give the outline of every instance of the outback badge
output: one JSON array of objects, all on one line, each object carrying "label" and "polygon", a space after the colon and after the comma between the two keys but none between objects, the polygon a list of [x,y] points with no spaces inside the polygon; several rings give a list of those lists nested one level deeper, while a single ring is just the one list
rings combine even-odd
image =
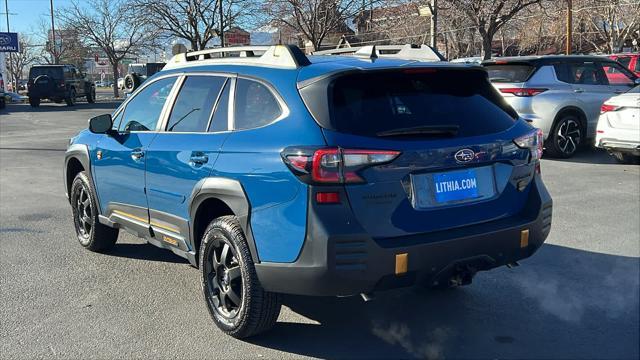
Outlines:
[{"label": "outback badge", "polygon": [[469,162],[475,158],[475,153],[473,150],[465,148],[465,149],[458,150],[454,155],[456,162],[461,163],[465,163]]}]

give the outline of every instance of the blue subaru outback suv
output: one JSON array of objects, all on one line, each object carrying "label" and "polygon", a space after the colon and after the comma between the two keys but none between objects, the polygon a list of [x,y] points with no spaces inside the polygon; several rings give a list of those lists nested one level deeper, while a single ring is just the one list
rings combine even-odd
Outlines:
[{"label": "blue subaru outback suv", "polygon": [[176,55],[163,70],[148,80],[113,113],[90,119],[88,128],[72,138],[66,153],[64,179],[79,243],[91,251],[105,251],[114,245],[120,228],[185,258],[200,270],[204,298],[216,326],[234,337],[248,337],[274,326],[279,313],[281,293],[326,296],[366,295],[377,291],[418,284],[431,288],[470,284],[474,274],[529,257],[541,246],[550,231],[552,202],[540,176],[542,134],[519,118],[494,89],[482,67],[418,61],[402,50],[392,55],[366,46],[350,56],[304,55],[297,47],[282,46],[215,49]]}]

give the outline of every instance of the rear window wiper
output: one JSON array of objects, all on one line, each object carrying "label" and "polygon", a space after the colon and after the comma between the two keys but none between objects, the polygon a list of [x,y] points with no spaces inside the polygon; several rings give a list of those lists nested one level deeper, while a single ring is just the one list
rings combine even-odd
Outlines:
[{"label": "rear window wiper", "polygon": [[459,130],[459,126],[455,125],[431,125],[429,126],[421,126],[395,129],[376,133],[377,136],[384,137],[414,135],[441,136],[456,136]]}]

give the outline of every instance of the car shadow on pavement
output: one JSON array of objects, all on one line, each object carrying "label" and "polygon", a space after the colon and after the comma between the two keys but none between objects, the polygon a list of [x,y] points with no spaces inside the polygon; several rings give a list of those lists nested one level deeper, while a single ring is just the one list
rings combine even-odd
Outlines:
[{"label": "car shadow on pavement", "polygon": [[183,263],[188,264],[189,261],[176,255],[172,252],[168,250],[159,248],[147,243],[138,244],[126,243],[116,243],[114,247],[107,252],[103,253],[106,255],[127,258],[141,260],[154,261],[172,263]]},{"label": "car shadow on pavement", "polygon": [[250,340],[254,344],[302,355],[325,358],[632,358],[638,358],[639,314],[638,310],[640,258],[588,252],[554,245],[545,245],[533,258],[522,262],[522,266],[514,269],[503,268],[479,274],[471,286],[443,291],[408,289],[384,293],[366,304],[359,297],[343,298],[318,298],[286,295],[283,303],[303,318],[294,322],[279,322],[272,331]]},{"label": "car shadow on pavement", "polygon": [[593,164],[607,164],[618,165],[618,162],[610,155],[606,151],[602,149],[595,148],[591,146],[584,146],[578,150],[573,157],[566,159],[557,158],[553,158],[548,156],[544,156],[543,159],[550,161],[561,162],[584,163]]}]

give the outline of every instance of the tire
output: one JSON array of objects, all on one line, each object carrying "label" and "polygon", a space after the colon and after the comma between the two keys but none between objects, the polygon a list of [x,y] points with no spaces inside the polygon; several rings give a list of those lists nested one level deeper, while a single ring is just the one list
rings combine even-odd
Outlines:
[{"label": "tire", "polygon": [[86,96],[87,102],[92,104],[95,103],[96,99],[95,88],[92,87],[89,92],[88,92]]},{"label": "tire", "polygon": [[584,138],[584,133],[585,131],[579,119],[573,115],[566,115],[558,120],[553,126],[545,144],[545,148],[550,156],[558,158],[570,158],[576,153]]},{"label": "tire", "polygon": [[281,307],[281,300],[279,294],[267,292],[261,286],[257,277],[245,236],[238,221],[235,216],[223,216],[212,221],[206,229],[201,242],[199,263],[201,271],[201,283],[206,304],[214,323],[225,333],[236,338],[246,338],[268,330],[273,327],[277,320]]},{"label": "tire", "polygon": [[127,74],[124,79],[124,89],[125,91],[130,93],[134,91],[140,86],[141,82],[141,81],[140,77],[136,74],[131,73],[133,74]]},{"label": "tire", "polygon": [[67,96],[65,99],[65,103],[66,101],[67,106],[71,106],[75,105],[76,99],[76,94],[75,89],[71,88],[69,92],[68,98]]},{"label": "tire", "polygon": [[33,97],[29,97],[29,102],[30,106],[35,108],[40,106],[40,99],[38,98]]},{"label": "tire", "polygon": [[79,242],[84,247],[92,251],[97,252],[105,251],[113,247],[117,240],[118,234],[118,230],[99,223],[98,216],[96,197],[88,177],[84,171],[77,174],[71,186],[70,195],[74,225]]}]

